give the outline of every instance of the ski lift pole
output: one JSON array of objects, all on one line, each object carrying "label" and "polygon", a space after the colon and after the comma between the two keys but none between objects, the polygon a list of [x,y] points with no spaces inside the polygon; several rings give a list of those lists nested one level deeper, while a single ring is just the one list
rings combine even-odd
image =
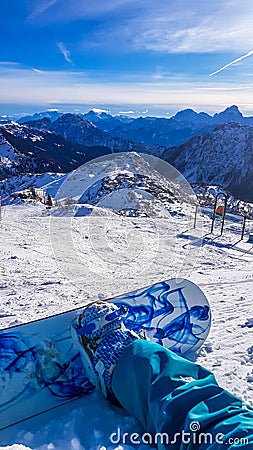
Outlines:
[{"label": "ski lift pole", "polygon": [[0,196],[0,222],[2,219],[2,196]]},{"label": "ski lift pole", "polygon": [[213,233],[214,225],[216,214],[217,205],[218,199],[218,194],[215,199],[215,203],[213,212],[212,221],[211,229],[211,233]]},{"label": "ski lift pole", "polygon": [[245,214],[243,217],[242,225],[241,240],[243,240],[245,230],[247,217]]},{"label": "ski lift pole", "polygon": [[229,196],[225,195],[224,208],[222,218],[221,232],[221,236],[223,233],[224,225],[226,213],[227,203],[228,197]]},{"label": "ski lift pole", "polygon": [[195,230],[197,221],[198,208],[198,204],[196,204],[195,210],[194,223],[193,227]]}]

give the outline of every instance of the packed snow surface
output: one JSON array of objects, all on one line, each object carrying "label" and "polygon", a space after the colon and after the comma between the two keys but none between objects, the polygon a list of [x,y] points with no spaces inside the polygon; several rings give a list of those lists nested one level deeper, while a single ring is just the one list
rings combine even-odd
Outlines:
[{"label": "packed snow surface", "polygon": [[[210,302],[213,318],[212,328],[207,340],[197,354],[188,356],[213,371],[222,386],[249,403],[253,403],[253,317],[252,296],[253,268],[253,244],[248,241],[251,224],[247,222],[245,238],[240,240],[241,224],[236,222],[226,222],[223,237],[219,236],[220,224],[217,220],[214,235],[210,234],[210,218],[198,216],[197,229],[193,228],[194,209],[190,207],[183,213],[175,211],[172,216],[158,218],[136,217],[121,217],[114,214],[93,214],[84,217],[52,216],[44,206],[30,203],[4,206],[0,226],[1,251],[0,262],[1,279],[0,284],[1,303],[0,308],[0,323],[2,328],[44,317],[80,306],[94,299],[103,299],[149,285],[155,282],[177,276],[185,276],[197,284],[204,292]],[[26,448],[41,450],[123,449],[127,450],[135,448],[144,449],[144,444],[135,447],[129,443],[112,443],[109,436],[120,427],[122,433],[143,433],[140,425],[124,411],[113,406],[104,399],[101,393],[97,392],[0,432],[0,444],[10,449],[22,450]],[[64,240],[66,230],[71,232]],[[58,249],[60,240],[62,251]]]}]

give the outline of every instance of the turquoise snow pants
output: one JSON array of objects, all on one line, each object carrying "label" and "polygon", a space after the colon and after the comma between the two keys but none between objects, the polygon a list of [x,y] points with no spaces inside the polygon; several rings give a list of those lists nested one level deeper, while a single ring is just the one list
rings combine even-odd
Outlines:
[{"label": "turquoise snow pants", "polygon": [[179,356],[155,343],[149,341],[137,340],[124,350],[115,368],[112,381],[112,389],[119,402],[129,413],[140,421],[146,432],[142,436],[134,435],[128,436],[128,444],[140,443],[149,444],[162,450],[166,449],[183,450],[197,449],[201,450],[208,449],[236,449],[253,450],[253,407],[243,405],[242,401],[220,387],[217,383],[213,374],[202,367]]}]

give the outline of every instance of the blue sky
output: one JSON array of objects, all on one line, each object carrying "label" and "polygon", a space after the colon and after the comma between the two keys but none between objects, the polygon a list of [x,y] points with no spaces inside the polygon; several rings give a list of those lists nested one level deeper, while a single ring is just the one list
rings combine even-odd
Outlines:
[{"label": "blue sky", "polygon": [[1,19],[0,76],[0,114],[18,114],[54,108],[66,111],[86,111],[92,107],[99,107],[114,113],[131,111],[136,115],[144,114],[169,116],[188,106],[198,111],[217,112],[232,104],[237,104],[245,115],[253,114],[253,51],[253,2],[233,0],[127,0],[2,0],[0,8]]}]

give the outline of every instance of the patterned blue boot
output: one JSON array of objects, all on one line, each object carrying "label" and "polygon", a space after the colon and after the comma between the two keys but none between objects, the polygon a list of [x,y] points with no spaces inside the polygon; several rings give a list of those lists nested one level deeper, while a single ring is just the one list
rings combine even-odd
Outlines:
[{"label": "patterned blue boot", "polygon": [[88,305],[79,316],[77,321],[76,330],[79,342],[79,346],[83,362],[89,379],[95,386],[99,387],[104,395],[111,400],[114,400],[111,388],[111,382],[114,368],[118,361],[124,349],[135,340],[142,338],[134,332],[125,328],[123,321],[128,309],[124,306],[118,307],[112,303],[97,301]]}]

